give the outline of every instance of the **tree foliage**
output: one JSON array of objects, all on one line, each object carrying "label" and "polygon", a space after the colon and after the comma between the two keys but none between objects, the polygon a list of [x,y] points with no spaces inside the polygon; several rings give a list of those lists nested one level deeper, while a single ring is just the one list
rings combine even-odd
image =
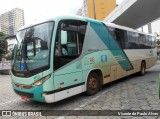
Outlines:
[{"label": "tree foliage", "polygon": [[5,51],[6,47],[5,49],[6,43],[4,40],[7,35],[2,32],[0,32],[0,62],[2,59],[3,56],[4,58]]},{"label": "tree foliage", "polygon": [[6,36],[7,35],[2,32],[0,32],[0,40],[4,40]]}]

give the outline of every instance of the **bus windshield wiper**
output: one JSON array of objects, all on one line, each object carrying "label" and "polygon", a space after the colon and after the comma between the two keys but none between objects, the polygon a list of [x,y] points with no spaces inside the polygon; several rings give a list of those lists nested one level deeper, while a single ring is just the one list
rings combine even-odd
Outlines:
[{"label": "bus windshield wiper", "polygon": [[[17,42],[17,43],[15,46],[14,47],[12,55],[14,54],[13,58],[14,56],[13,60],[13,64],[12,67],[14,67],[17,59],[17,58],[18,47],[16,50],[16,52],[15,50],[16,46],[17,45],[17,48],[18,46],[17,44],[20,44],[19,43],[19,42],[17,38],[17,35],[15,38]],[[13,53],[15,52],[15,54]]]}]

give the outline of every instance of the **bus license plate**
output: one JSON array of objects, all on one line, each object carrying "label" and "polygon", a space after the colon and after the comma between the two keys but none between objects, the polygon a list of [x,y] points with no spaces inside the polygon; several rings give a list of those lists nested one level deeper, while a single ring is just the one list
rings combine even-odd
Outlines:
[{"label": "bus license plate", "polygon": [[27,96],[21,96],[21,99],[26,101],[28,98]]}]

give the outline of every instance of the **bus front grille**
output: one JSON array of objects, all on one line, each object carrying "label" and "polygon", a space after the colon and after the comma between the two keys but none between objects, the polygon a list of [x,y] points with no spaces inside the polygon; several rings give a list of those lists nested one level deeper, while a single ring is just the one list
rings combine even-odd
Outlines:
[{"label": "bus front grille", "polygon": [[18,91],[14,89],[15,93],[20,96],[25,96],[29,98],[33,98],[33,94],[31,93],[26,93]]},{"label": "bus front grille", "polygon": [[31,85],[26,85],[16,84],[15,82],[15,86],[22,89],[30,89],[34,87]]}]

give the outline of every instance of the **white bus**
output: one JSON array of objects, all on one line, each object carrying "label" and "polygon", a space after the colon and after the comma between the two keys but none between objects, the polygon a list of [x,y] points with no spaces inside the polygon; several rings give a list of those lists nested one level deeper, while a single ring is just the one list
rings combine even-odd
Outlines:
[{"label": "white bus", "polygon": [[101,89],[104,84],[114,81],[126,76],[130,75],[134,73],[139,73],[140,75],[144,75],[146,70],[151,67],[156,63],[157,56],[156,47],[155,37],[151,35],[147,34],[128,28],[112,24],[103,23],[103,22],[81,17],[61,16],[28,26],[26,26],[19,30],[16,35],[18,43],[15,48],[13,56],[12,71],[11,69],[12,83],[13,87],[16,93],[22,97],[23,99],[30,98],[36,101],[44,102],[49,103],[55,102],[80,93],[85,92],[89,95],[92,95],[96,93]]}]

